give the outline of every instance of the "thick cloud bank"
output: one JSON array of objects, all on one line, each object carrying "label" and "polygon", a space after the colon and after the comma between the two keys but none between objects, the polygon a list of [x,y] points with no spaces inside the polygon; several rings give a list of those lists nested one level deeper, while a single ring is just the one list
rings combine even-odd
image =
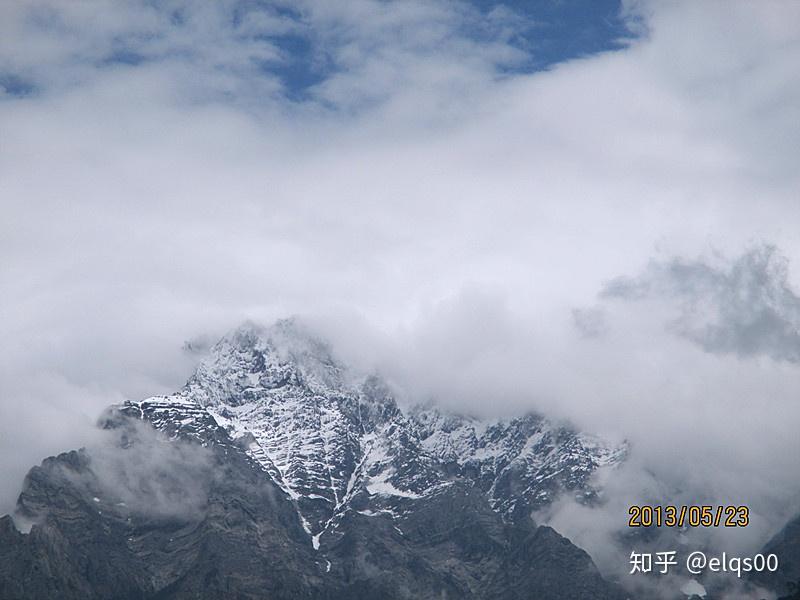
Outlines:
[{"label": "thick cloud bank", "polygon": [[[0,365],[0,511],[11,510],[26,469],[46,455],[92,441],[92,422],[107,403],[175,390],[190,373],[194,356],[181,350],[183,341],[216,336],[247,318],[263,322],[298,313],[325,332],[347,360],[384,372],[409,393],[475,412],[509,413],[533,407],[631,442],[634,456],[628,469],[609,484],[608,531],[625,522],[625,504],[655,496],[698,502],[701,496],[754,505],[754,523],[731,544],[756,545],[798,506],[798,295],[800,260],[797,149],[800,139],[799,6],[791,3],[627,3],[622,11],[637,37],[613,52],[592,55],[527,74],[519,31],[536,31],[509,9],[480,13],[466,4],[430,2],[301,2],[296,10],[236,2],[94,3],[5,2],[0,9],[0,203],[0,286],[3,298]],[[559,528],[594,550],[604,537],[576,508],[549,516]],[[300,39],[314,39],[302,94],[289,93],[283,68]]]}]

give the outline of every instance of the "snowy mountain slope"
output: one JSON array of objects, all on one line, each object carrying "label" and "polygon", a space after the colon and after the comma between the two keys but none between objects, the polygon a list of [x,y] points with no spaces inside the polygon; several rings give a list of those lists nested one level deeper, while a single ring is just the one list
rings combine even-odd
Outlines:
[{"label": "snowy mountain slope", "polygon": [[219,341],[180,392],[110,408],[99,424],[110,436],[107,444],[53,456],[29,471],[15,512],[30,528],[19,532],[9,516],[0,517],[0,597],[11,600],[61,598],[66,600],[116,598],[145,600],[226,598],[286,600],[458,599],[623,600],[626,593],[603,579],[588,555],[551,529],[521,516],[564,492],[592,500],[591,474],[622,461],[625,451],[531,415],[506,421],[483,422],[426,407],[400,408],[379,376],[358,378],[333,358],[329,348],[289,321],[270,328],[242,327]]},{"label": "snowy mountain slope", "polygon": [[157,428],[170,433],[176,426],[188,431],[216,426],[223,428],[296,504],[299,516],[316,547],[324,531],[340,522],[342,514],[353,507],[355,498],[362,512],[401,514],[411,502],[432,494],[457,480],[473,483],[489,496],[492,507],[507,518],[526,514],[551,502],[558,494],[567,492],[588,503],[598,495],[590,480],[597,469],[611,467],[624,459],[626,449],[552,423],[537,414],[489,422],[418,406],[403,412],[378,376],[358,378],[334,358],[329,346],[310,335],[290,319],[266,329],[247,324],[219,340],[181,391],[169,396],[128,403],[128,409],[141,411]]}]

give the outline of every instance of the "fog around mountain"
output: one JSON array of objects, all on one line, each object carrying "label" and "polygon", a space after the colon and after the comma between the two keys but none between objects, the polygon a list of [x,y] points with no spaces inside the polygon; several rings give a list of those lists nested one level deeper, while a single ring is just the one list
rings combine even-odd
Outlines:
[{"label": "fog around mountain", "polygon": [[[630,33],[611,50],[571,58],[537,71],[523,68],[535,48],[519,41],[532,25],[512,8],[483,14],[467,4],[431,2],[388,3],[367,0],[335,6],[303,1],[298,18],[255,7],[246,19],[235,20],[236,4],[177,3],[168,10],[135,10],[135,3],[8,2],[0,10],[0,203],[0,287],[3,298],[0,361],[0,514],[12,511],[28,468],[61,451],[100,443],[94,421],[108,405],[179,390],[211,344],[247,319],[265,324],[294,314],[359,372],[379,372],[397,388],[400,402],[424,401],[480,416],[509,417],[532,409],[631,446],[630,459],[605,485],[609,502],[593,512],[565,500],[539,516],[588,552],[609,573],[627,565],[608,540],[627,520],[627,505],[665,496],[675,503],[750,504],[753,518],[746,531],[705,531],[715,546],[749,551],[758,548],[800,510],[799,461],[800,260],[797,150],[800,106],[798,8],[794,3],[699,3],[624,2],[618,14]],[[272,69],[291,52],[276,41],[297,33],[315,41],[315,82],[296,95]]]}]

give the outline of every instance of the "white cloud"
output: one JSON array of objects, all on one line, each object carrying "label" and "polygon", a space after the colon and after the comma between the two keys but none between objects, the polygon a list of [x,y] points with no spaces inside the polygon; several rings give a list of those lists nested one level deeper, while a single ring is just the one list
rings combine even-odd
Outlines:
[{"label": "white cloud", "polygon": [[[605,334],[583,338],[574,330],[572,310],[593,306],[605,281],[637,274],[651,258],[698,257],[714,250],[732,258],[761,240],[774,244],[788,257],[787,286],[800,281],[797,145],[800,135],[800,82],[794,74],[800,58],[796,6],[788,3],[637,3],[629,8],[645,22],[647,34],[623,50],[562,64],[547,72],[513,75],[500,68],[521,58],[506,32],[513,20],[480,26],[473,11],[450,3],[363,3],[302,3],[295,17],[270,12],[235,23],[224,18],[229,4],[187,3],[180,28],[164,15],[135,9],[136,3],[5,3],[0,10],[0,70],[31,79],[37,92],[0,101],[1,285],[4,300],[0,452],[28,462],[79,440],[81,428],[52,414],[88,414],[109,401],[167,391],[180,385],[192,365],[179,351],[183,340],[223,330],[247,318],[265,321],[290,314],[338,315],[343,351],[357,360],[371,357],[414,390],[473,407],[489,396],[500,411],[535,405],[587,427],[624,434],[668,483],[679,480],[757,504],[761,537],[777,526],[798,480],[792,453],[797,371],[793,364],[709,353],[662,330],[669,302],[604,307]],[[310,59],[328,68],[301,103],[285,98],[279,77],[261,72],[258,61],[287,60],[272,34],[298,33],[315,40]],[[147,58],[138,65],[101,65],[123,40]],[[5,461],[1,480],[17,480],[21,466]],[[18,485],[3,488],[0,506],[10,506]],[[689,453],[707,456],[687,472]],[[31,5],[41,16],[25,17]]]}]

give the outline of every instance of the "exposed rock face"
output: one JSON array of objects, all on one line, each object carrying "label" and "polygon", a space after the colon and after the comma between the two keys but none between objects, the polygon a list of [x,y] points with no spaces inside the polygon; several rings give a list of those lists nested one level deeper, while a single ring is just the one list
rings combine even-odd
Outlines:
[{"label": "exposed rock face", "polygon": [[360,598],[623,599],[625,595],[601,578],[588,555],[548,527],[536,527],[528,514],[563,492],[589,503],[598,496],[589,479],[597,469],[611,467],[624,458],[625,450],[532,415],[506,421],[485,422],[428,408],[400,409],[385,384],[377,377],[355,378],[333,358],[328,348],[287,321],[267,330],[245,326],[222,339],[180,392],[112,408],[101,422],[110,439],[105,446],[60,455],[31,470],[19,500],[18,517],[34,523],[28,534],[19,533],[8,516],[0,519],[0,598]]},{"label": "exposed rock face", "polygon": [[780,594],[785,594],[781,599],[785,598],[789,600],[800,599],[800,516],[797,516],[784,527],[773,539],[769,541],[761,552],[766,555],[772,553],[779,557],[779,568],[775,573],[765,572],[753,574],[752,579],[770,589],[776,590]]},{"label": "exposed rock face", "polygon": [[509,420],[488,422],[418,406],[402,412],[385,384],[378,377],[356,378],[333,358],[328,346],[306,334],[290,320],[266,330],[250,327],[240,328],[216,344],[182,391],[168,397],[154,398],[129,406],[129,410],[147,412],[158,427],[195,427],[194,419],[207,420],[208,414],[235,439],[243,442],[248,454],[268,471],[289,496],[297,500],[301,515],[314,535],[321,533],[342,510],[346,510],[353,492],[362,488],[391,504],[393,498],[425,496],[458,478],[475,483],[488,497],[493,507],[505,516],[525,514],[548,503],[563,490],[589,502],[597,495],[589,480],[599,467],[613,466],[624,458],[626,449],[554,424],[535,414]]}]

